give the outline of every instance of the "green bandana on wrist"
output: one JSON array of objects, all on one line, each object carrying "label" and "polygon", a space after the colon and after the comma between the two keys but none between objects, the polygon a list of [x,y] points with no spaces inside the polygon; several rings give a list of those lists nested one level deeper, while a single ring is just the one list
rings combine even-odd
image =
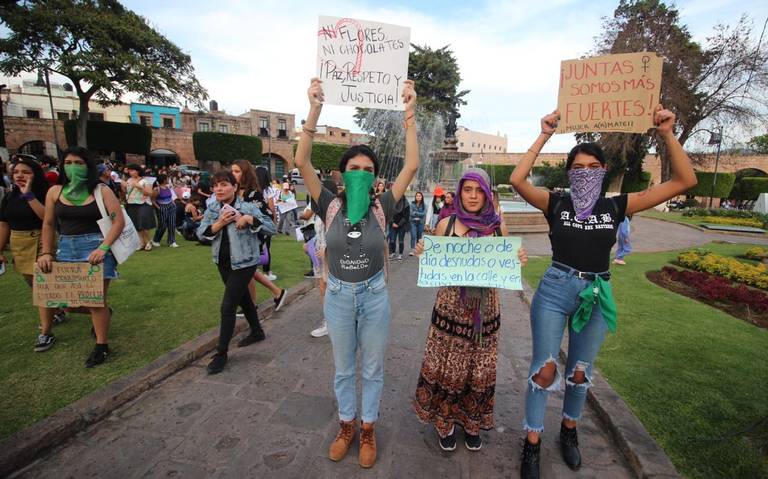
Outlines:
[{"label": "green bandana on wrist", "polygon": [[64,168],[68,182],[62,189],[62,195],[70,202],[74,205],[78,206],[82,205],[89,196],[89,192],[87,188],[88,170],[87,165],[73,164],[66,164]]},{"label": "green bandana on wrist", "polygon": [[360,220],[366,216],[370,205],[370,188],[372,187],[375,177],[373,173],[363,170],[351,170],[343,173],[342,176],[344,181],[346,197],[347,215],[349,220],[352,225],[357,224]]}]

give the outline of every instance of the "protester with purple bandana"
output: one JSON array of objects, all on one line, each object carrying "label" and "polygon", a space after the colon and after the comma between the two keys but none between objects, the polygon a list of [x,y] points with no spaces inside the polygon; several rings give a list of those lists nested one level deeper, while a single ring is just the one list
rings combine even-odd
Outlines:
[{"label": "protester with purple bandana", "polygon": [[[443,450],[451,451],[456,448],[454,425],[463,427],[466,447],[474,452],[483,446],[479,431],[494,428],[493,410],[495,394],[498,331],[500,324],[500,308],[498,290],[489,288],[443,287],[438,290],[413,406],[418,417],[422,422],[434,424],[439,436],[439,445]],[[439,236],[464,236],[474,238],[493,235],[500,236],[508,234],[494,208],[488,174],[480,169],[468,169],[459,181],[455,204],[455,213],[439,222],[435,234]],[[526,252],[521,247],[517,256],[524,265],[527,261]],[[414,251],[418,256],[422,253],[424,242],[420,240]]]},{"label": "protester with purple bandana", "polygon": [[681,194],[696,185],[697,180],[689,159],[674,134],[675,115],[658,105],[655,110],[656,133],[664,144],[671,163],[672,171],[670,180],[641,192],[606,198],[602,196],[603,181],[606,173],[605,158],[600,147],[593,143],[581,143],[573,148],[567,157],[566,168],[571,185],[570,194],[555,194],[532,186],[527,179],[539,152],[555,131],[560,115],[557,111],[541,119],[541,133],[511,174],[510,182],[522,197],[545,214],[549,224],[552,249],[552,263],[541,279],[531,305],[531,321],[533,352],[527,385],[525,418],[523,426],[527,433],[522,452],[521,478],[539,478],[540,440],[548,396],[561,388],[562,377],[556,366],[564,329],[568,326],[568,355],[565,370],[566,389],[560,434],[561,453],[567,465],[576,471],[582,463],[576,428],[591,382],[594,362],[607,330],[616,331],[616,312],[609,280],[610,251],[616,240],[617,229],[626,216],[651,208]]}]

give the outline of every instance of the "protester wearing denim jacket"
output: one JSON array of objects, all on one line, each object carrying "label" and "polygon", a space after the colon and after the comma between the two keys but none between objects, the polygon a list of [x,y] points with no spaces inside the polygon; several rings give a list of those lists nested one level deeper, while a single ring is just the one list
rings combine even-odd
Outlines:
[{"label": "protester wearing denim jacket", "polygon": [[[417,241],[422,238],[425,226],[425,220],[427,211],[424,202],[424,197],[422,192],[418,191],[415,196],[415,200],[411,202],[410,212],[411,216],[410,240],[411,250],[415,248]],[[413,252],[408,253],[412,256]]]},{"label": "protester wearing denim jacket", "polygon": [[221,305],[221,324],[218,348],[207,367],[209,375],[221,372],[226,364],[229,344],[233,334],[236,320],[236,308],[240,306],[250,327],[250,334],[238,343],[238,347],[243,347],[266,338],[259,322],[258,314],[248,287],[260,259],[260,242],[259,235],[274,235],[275,228],[271,217],[263,213],[255,203],[243,202],[237,194],[238,186],[232,173],[228,171],[218,171],[213,177],[214,192],[216,200],[210,204],[197,231],[198,237],[212,239],[213,261],[217,266],[225,287]]}]

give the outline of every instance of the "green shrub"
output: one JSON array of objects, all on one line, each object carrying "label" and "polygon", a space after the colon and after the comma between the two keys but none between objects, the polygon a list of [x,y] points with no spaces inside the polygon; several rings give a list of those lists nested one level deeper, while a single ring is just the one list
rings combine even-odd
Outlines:
[{"label": "green shrub", "polygon": [[763,228],[768,227],[768,215],[757,212],[746,210],[695,208],[690,208],[683,212],[683,216],[694,217],[723,217],[752,220],[761,223]]},{"label": "green shrub", "polygon": [[244,159],[256,164],[261,164],[262,148],[262,143],[259,138],[252,136],[215,132],[194,132],[193,139],[194,154],[198,161],[209,162],[219,161],[222,165],[228,164],[237,159]]},{"label": "green shrub", "polygon": [[718,173],[715,187],[713,190],[713,181],[714,173],[710,172],[700,172],[695,172],[698,181],[697,185],[685,194],[692,196],[722,198],[728,198],[733,187],[736,178],[735,174],[727,173]]},{"label": "green shrub", "polygon": [[483,164],[477,166],[487,172],[491,179],[493,188],[501,184],[507,184],[512,173],[515,167],[514,165],[495,165]]},{"label": "green shrub", "polygon": [[639,178],[630,178],[625,176],[622,183],[621,192],[624,193],[630,193],[642,191],[648,188],[651,180],[651,173],[649,172],[642,171]]},{"label": "green shrub", "polygon": [[554,166],[547,162],[533,168],[533,175],[539,177],[536,182],[538,186],[542,186],[549,189],[560,188],[568,188],[570,185],[565,167],[565,160],[562,160]]},{"label": "green shrub", "polygon": [[[87,121],[87,140],[88,148],[95,151],[102,151],[119,152],[146,155],[150,154],[152,135],[152,128],[138,124],[103,121]],[[63,123],[67,143],[71,146],[77,145],[77,132],[76,120],[68,120]]]},{"label": "green shrub", "polygon": [[[338,169],[339,162],[344,153],[349,149],[349,145],[343,145],[321,142],[315,142],[312,146],[311,162],[314,168],[324,171],[329,171]],[[295,158],[296,150],[298,145],[294,143],[293,148],[294,156]]]},{"label": "green shrub", "polygon": [[758,177],[746,177],[742,179],[742,195],[744,200],[756,200],[761,193],[768,193],[768,178]]}]

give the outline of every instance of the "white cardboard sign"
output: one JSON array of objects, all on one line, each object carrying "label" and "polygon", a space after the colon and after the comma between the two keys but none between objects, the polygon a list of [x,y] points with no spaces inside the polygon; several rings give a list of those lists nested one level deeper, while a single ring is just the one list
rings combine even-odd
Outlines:
[{"label": "white cardboard sign", "polygon": [[407,78],[410,41],[410,28],[382,23],[346,18],[319,16],[317,56],[317,76],[322,80],[325,99],[325,103],[346,106],[395,110],[404,110],[404,104],[401,97],[403,83]]}]

